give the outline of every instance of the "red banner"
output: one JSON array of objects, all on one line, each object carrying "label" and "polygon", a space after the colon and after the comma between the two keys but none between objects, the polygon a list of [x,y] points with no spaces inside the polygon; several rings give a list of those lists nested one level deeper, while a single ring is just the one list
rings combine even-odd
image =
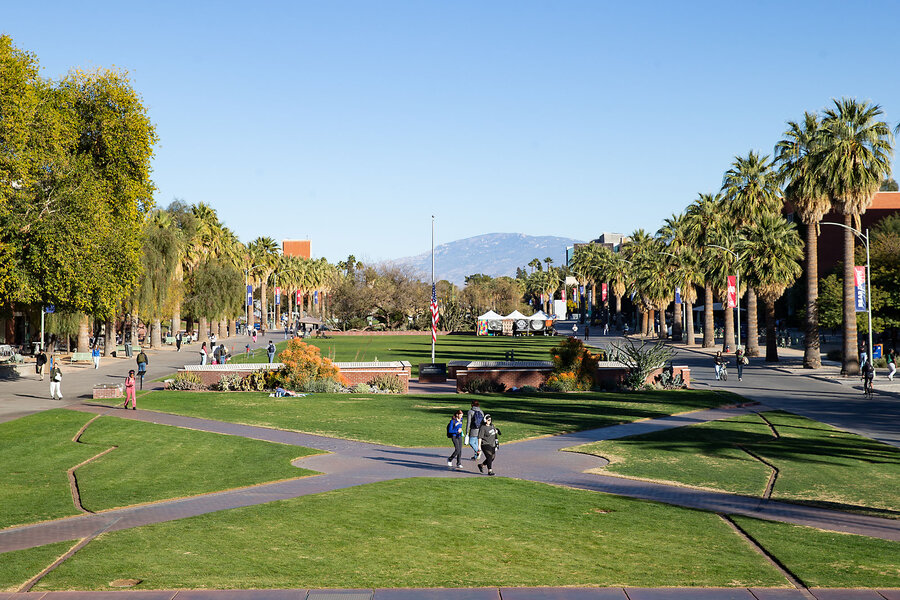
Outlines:
[{"label": "red banner", "polygon": [[302,300],[302,293],[298,290],[296,293],[296,301],[298,305],[301,304]]},{"label": "red banner", "polygon": [[561,300],[565,302],[566,301],[567,301],[566,289],[565,286],[562,290],[561,296]]},{"label": "red banner", "polygon": [[736,306],[737,297],[736,276],[727,276],[727,308],[735,308]]},{"label": "red banner", "polygon": [[608,293],[608,284],[606,283],[602,283],[601,286],[601,299],[602,303],[607,301]]}]

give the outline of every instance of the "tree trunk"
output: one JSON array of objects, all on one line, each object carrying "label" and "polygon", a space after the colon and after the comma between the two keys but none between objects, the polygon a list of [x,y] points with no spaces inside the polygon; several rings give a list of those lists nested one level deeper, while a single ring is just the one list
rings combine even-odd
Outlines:
[{"label": "tree trunk", "polygon": [[219,320],[219,326],[217,336],[221,339],[228,338],[228,319],[224,317]]},{"label": "tree trunk", "polygon": [[766,322],[766,362],[778,362],[776,331],[775,320],[775,299],[765,298],[764,302],[765,306]]},{"label": "tree trunk", "polygon": [[264,279],[260,285],[261,303],[260,331],[264,334],[268,327],[268,317],[267,294],[267,285]]},{"label": "tree trunk", "polygon": [[715,346],[714,317],[713,310],[713,292],[711,284],[706,284],[704,291],[704,326],[702,348],[709,348]]},{"label": "tree trunk", "polygon": [[208,321],[206,317],[201,317],[199,321],[198,341],[209,341],[208,334],[209,329],[208,325]]},{"label": "tree trunk", "polygon": [[659,313],[659,323],[660,327],[658,337],[658,339],[663,340],[667,339],[668,335],[666,318],[665,313],[666,307],[665,305],[660,308]]},{"label": "tree trunk", "polygon": [[753,288],[748,286],[747,289],[747,304],[746,308],[747,314],[747,328],[746,326],[747,339],[746,356],[759,356],[758,317],[758,304],[756,292]]},{"label": "tree trunk", "polygon": [[154,318],[152,321],[150,339],[150,349],[158,349],[162,347],[161,332],[161,320],[158,318]]},{"label": "tree trunk", "polygon": [[79,323],[77,343],[77,352],[90,352],[91,349],[90,344],[90,317],[84,313]]},{"label": "tree trunk", "polygon": [[131,310],[130,317],[130,330],[131,344],[133,348],[137,348],[139,345],[139,337],[138,333],[139,323],[138,314],[136,308]]},{"label": "tree trunk", "polygon": [[686,338],[685,343],[690,346],[695,345],[695,338],[693,314],[693,302],[685,302],[686,325],[685,329],[686,331]]},{"label": "tree trunk", "polygon": [[[857,334],[855,304],[855,280],[854,276],[855,256],[854,235],[852,229],[844,229],[844,257],[843,290],[843,350],[842,375],[851,376],[858,375],[860,367],[857,349]],[[848,228],[852,227],[852,213],[844,214],[844,225]]]},{"label": "tree trunk", "polygon": [[588,308],[589,320],[592,320],[594,313],[593,306],[597,303],[596,298],[596,283],[592,281],[591,285],[591,289],[590,302]]},{"label": "tree trunk", "polygon": [[648,313],[642,309],[638,309],[640,317],[640,334],[643,336],[647,335],[648,327],[649,329],[648,322]]},{"label": "tree trunk", "polygon": [[115,315],[107,318],[105,326],[105,339],[104,356],[110,357],[116,349],[117,345],[116,341],[115,320]]},{"label": "tree trunk", "polygon": [[683,341],[683,323],[682,308],[685,304],[674,304],[673,318],[672,337],[673,340]]},{"label": "tree trunk", "polygon": [[228,327],[227,331],[228,333],[228,337],[234,337],[237,335],[236,330],[236,318],[232,318],[228,320]]},{"label": "tree trunk", "polygon": [[723,352],[730,349],[733,351],[735,348],[735,333],[734,308],[727,307],[727,293],[723,295],[723,308],[725,315],[724,331],[723,348]]},{"label": "tree trunk", "polygon": [[618,295],[616,297],[616,314],[619,315],[621,314],[621,307],[622,297]]},{"label": "tree trunk", "polygon": [[818,295],[817,233],[816,223],[810,221],[807,225],[806,256],[806,271],[807,287],[806,310],[805,347],[803,364],[805,368],[819,368],[821,364],[821,355],[819,335],[819,325],[817,301]]}]

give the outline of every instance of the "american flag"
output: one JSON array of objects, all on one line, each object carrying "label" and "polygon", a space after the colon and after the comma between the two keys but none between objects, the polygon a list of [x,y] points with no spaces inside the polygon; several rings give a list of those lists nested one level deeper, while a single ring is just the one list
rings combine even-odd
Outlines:
[{"label": "american flag", "polygon": [[432,294],[430,307],[432,319],[432,341],[436,343],[436,337],[438,318],[438,306],[436,296],[436,286],[433,282],[432,289]]}]

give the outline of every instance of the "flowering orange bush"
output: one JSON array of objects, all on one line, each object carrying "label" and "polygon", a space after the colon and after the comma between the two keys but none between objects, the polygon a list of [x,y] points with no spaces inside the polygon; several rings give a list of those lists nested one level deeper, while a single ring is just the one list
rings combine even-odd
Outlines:
[{"label": "flowering orange bush", "polygon": [[295,338],[289,341],[287,348],[279,356],[283,366],[284,376],[295,386],[302,387],[310,382],[331,379],[345,386],[350,384],[341,374],[339,369],[330,359],[322,357],[320,349]]},{"label": "flowering orange bush", "polygon": [[554,374],[548,379],[547,383],[559,382],[565,391],[586,390],[591,388],[594,382],[594,377],[600,357],[590,352],[580,339],[570,337],[563,340],[555,347],[550,350],[555,369]]}]

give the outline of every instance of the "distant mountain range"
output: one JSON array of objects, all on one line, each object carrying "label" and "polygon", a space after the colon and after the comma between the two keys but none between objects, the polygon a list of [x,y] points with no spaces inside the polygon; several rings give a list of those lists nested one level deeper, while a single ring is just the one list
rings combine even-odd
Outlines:
[{"label": "distant mountain range", "polygon": [[[553,258],[553,265],[561,265],[565,263],[566,247],[582,241],[569,238],[550,236],[532,236],[516,233],[490,233],[442,244],[435,247],[435,276],[437,280],[445,279],[459,285],[464,284],[466,276],[481,273],[495,277],[504,275],[515,276],[517,267],[525,267],[534,258],[542,260],[547,257]],[[418,255],[396,259],[394,263],[409,265],[418,271],[427,279],[431,273],[431,253],[429,251]]]}]

